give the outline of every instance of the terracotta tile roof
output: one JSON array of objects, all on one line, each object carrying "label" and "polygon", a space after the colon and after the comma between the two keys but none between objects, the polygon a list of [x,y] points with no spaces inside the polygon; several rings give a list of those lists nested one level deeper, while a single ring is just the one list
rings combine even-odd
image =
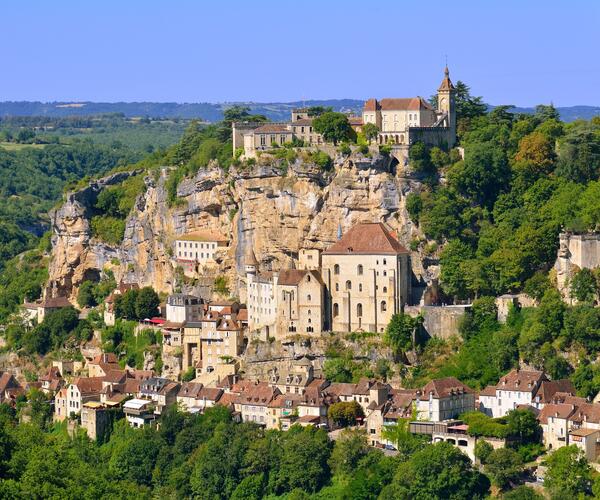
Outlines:
[{"label": "terracotta tile roof", "polygon": [[535,394],[539,387],[542,381],[548,380],[544,373],[540,371],[526,370],[522,370],[514,369],[505,376],[501,377],[496,387],[500,390],[509,391],[530,392]]},{"label": "terracotta tile roof", "polygon": [[575,396],[569,393],[560,392],[556,392],[552,397],[551,403],[563,403],[570,404],[578,406],[589,403],[587,399],[582,397]]},{"label": "terracotta tile roof", "polygon": [[217,404],[228,407],[239,403],[240,401],[240,397],[238,394],[230,393],[224,393],[220,398],[216,404]]},{"label": "terracotta tile roof", "polygon": [[342,236],[342,238],[322,253],[325,255],[354,254],[381,255],[392,255],[407,254],[408,252],[382,223],[358,223]]},{"label": "terracotta tile roof", "polygon": [[323,284],[321,276],[319,272],[314,270],[285,269],[287,270],[280,270],[277,283],[280,285],[290,286],[294,286],[298,285],[303,278],[308,274],[314,277],[319,283]]},{"label": "terracotta tile roof", "polygon": [[201,391],[199,392],[198,399],[205,399],[208,401],[212,401],[217,402],[221,398],[224,393],[222,389],[218,388],[213,388],[203,387]]},{"label": "terracotta tile roof", "polygon": [[248,321],[248,311],[245,307],[244,309],[240,309],[236,315],[237,319],[240,321]]},{"label": "terracotta tile roof", "polygon": [[98,355],[89,363],[94,364],[102,364],[100,363],[109,364],[118,364],[118,360],[115,354],[113,353],[103,353]]},{"label": "terracotta tile roof", "polygon": [[379,101],[380,109],[384,111],[405,110],[416,111],[426,109],[432,109],[431,105],[421,97],[417,96],[418,97],[406,98],[384,98]]},{"label": "terracotta tile roof", "polygon": [[278,133],[292,134],[292,131],[287,129],[288,125],[286,124],[266,124],[262,126],[254,129],[254,133]]},{"label": "terracotta tile roof", "polygon": [[128,376],[128,374],[125,370],[116,370],[112,369],[114,370],[109,370],[103,378],[103,382],[116,383],[123,383]]},{"label": "terracotta tile roof", "polygon": [[376,111],[380,109],[381,109],[379,102],[376,99],[372,98],[366,101],[363,107],[364,111]]},{"label": "terracotta tile roof", "polygon": [[123,390],[125,393],[134,395],[140,391],[141,380],[139,379],[127,379],[124,385]]},{"label": "terracotta tile roof", "polygon": [[269,408],[292,408],[297,406],[299,402],[303,401],[303,396],[298,394],[277,394],[268,405]]},{"label": "terracotta tile roof", "polygon": [[496,395],[496,386],[490,386],[492,385],[486,387],[486,388],[479,392],[479,396],[488,396],[495,397]]},{"label": "terracotta tile roof", "polygon": [[178,397],[197,398],[199,394],[203,387],[203,383],[184,382],[181,387],[177,395]]},{"label": "terracotta tile roof", "polygon": [[541,403],[549,403],[557,392],[575,395],[576,391],[571,381],[567,379],[560,380],[554,380],[550,381],[548,380],[542,381],[541,385],[536,394],[536,398],[539,397]]},{"label": "terracotta tile roof", "polygon": [[20,387],[20,385],[11,373],[5,371],[0,377],[0,393],[4,393],[7,389]]},{"label": "terracotta tile roof", "polygon": [[260,382],[249,385],[246,390],[240,394],[240,404],[259,405],[267,405],[280,391],[264,382]]},{"label": "terracotta tile roof", "polygon": [[320,418],[319,416],[309,415],[305,415],[301,417],[299,417],[296,421],[296,422],[301,424],[303,423],[308,424],[312,424],[314,425],[320,423]]},{"label": "terracotta tile roof", "polygon": [[441,379],[435,379],[429,382],[422,390],[422,395],[427,398],[431,394],[436,399],[458,394],[470,393],[474,393],[474,391],[454,377],[448,377]]},{"label": "terracotta tile roof", "polygon": [[105,377],[78,377],[74,379],[73,384],[77,387],[81,394],[85,394],[100,393],[102,387],[102,383]]},{"label": "terracotta tile roof", "polygon": [[586,437],[594,434],[600,432],[598,429],[581,428],[579,429],[574,429],[570,431],[569,432],[570,435],[575,436],[582,437]]},{"label": "terracotta tile roof", "polygon": [[236,331],[241,330],[241,326],[235,321],[230,319],[223,319],[219,324],[217,328],[217,330],[222,331]]},{"label": "terracotta tile roof", "polygon": [[538,419],[541,424],[548,424],[548,418],[551,417],[565,419],[569,418],[576,411],[576,407],[574,405],[566,404],[560,403],[562,404],[551,404],[545,405],[538,415]]},{"label": "terracotta tile roof", "polygon": [[353,126],[359,126],[363,125],[363,122],[362,117],[358,116],[352,116],[348,117],[348,119],[349,123]]},{"label": "terracotta tile roof", "polygon": [[199,230],[191,232],[185,234],[176,236],[176,240],[181,241],[213,242],[228,242],[228,238],[221,234],[215,231],[209,230]]},{"label": "terracotta tile roof", "polygon": [[39,304],[40,307],[49,308],[60,308],[71,307],[72,305],[69,300],[65,297],[55,297],[47,299]]},{"label": "terracotta tile roof", "polygon": [[[600,404],[590,403],[586,403],[578,406],[576,411],[572,418],[573,421],[587,422],[591,423],[600,424]],[[574,406],[572,405],[566,405],[569,406]]]},{"label": "terracotta tile roof", "polygon": [[357,385],[350,383],[337,383],[333,382],[326,389],[326,393],[338,396],[336,397],[344,396],[348,397],[353,395]]},{"label": "terracotta tile roof", "polygon": [[48,369],[48,370],[45,375],[42,376],[39,380],[43,382],[46,381],[50,382],[56,379],[58,379],[62,378],[58,367],[54,366],[53,366]]},{"label": "terracotta tile roof", "polygon": [[383,405],[382,413],[384,417],[389,419],[394,418],[409,418],[412,412],[413,398],[410,394],[394,394],[390,400]]}]

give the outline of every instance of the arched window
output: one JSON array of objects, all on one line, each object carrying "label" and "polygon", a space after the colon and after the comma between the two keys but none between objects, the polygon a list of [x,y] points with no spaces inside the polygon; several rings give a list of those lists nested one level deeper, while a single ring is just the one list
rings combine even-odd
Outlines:
[{"label": "arched window", "polygon": [[308,310],[307,313],[308,316],[312,315],[311,314],[311,310]]},{"label": "arched window", "polygon": [[352,289],[352,285],[350,280],[347,280],[345,286],[346,290],[350,290]]},{"label": "arched window", "polygon": [[357,274],[359,275],[363,275],[363,267],[360,263],[357,267]]},{"label": "arched window", "polygon": [[363,311],[362,304],[360,303],[358,303],[356,307],[356,311],[357,317],[362,317]]},{"label": "arched window", "polygon": [[310,302],[311,300],[311,296],[309,293],[307,296],[307,301]]},{"label": "arched window", "polygon": [[386,301],[381,301],[381,312],[383,312],[387,311],[387,305]]},{"label": "arched window", "polygon": [[385,285],[383,288],[383,292],[384,294],[387,293],[387,288]]},{"label": "arched window", "polygon": [[359,283],[359,291],[362,292],[363,288],[362,283]]},{"label": "arched window", "polygon": [[335,286],[335,290],[338,291],[339,291],[339,283],[336,283]]},{"label": "arched window", "polygon": [[339,275],[340,269],[338,264],[335,264],[334,267],[334,273],[335,275]]},{"label": "arched window", "polygon": [[339,305],[336,303],[334,303],[333,306],[333,316],[336,317],[339,315]]},{"label": "arched window", "polygon": [[383,265],[386,265],[386,260],[384,257],[383,261]]},{"label": "arched window", "polygon": [[307,275],[307,277],[306,281],[309,282],[311,281],[311,279],[310,275]]},{"label": "arched window", "polygon": [[309,324],[312,323],[311,318],[308,318],[308,322]]}]

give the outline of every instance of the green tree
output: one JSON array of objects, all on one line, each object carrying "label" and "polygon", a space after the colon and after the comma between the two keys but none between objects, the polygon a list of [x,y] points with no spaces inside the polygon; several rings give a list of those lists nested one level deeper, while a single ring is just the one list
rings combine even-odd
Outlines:
[{"label": "green tree", "polygon": [[379,129],[376,124],[372,123],[367,123],[362,126],[362,132],[368,141],[370,145],[374,139],[376,139],[379,133]]},{"label": "green tree", "polygon": [[320,133],[326,142],[332,142],[335,146],[340,142],[353,140],[354,132],[345,114],[336,112],[326,112],[315,118],[312,123],[315,132]]},{"label": "green tree", "polygon": [[402,355],[413,347],[413,339],[416,339],[418,326],[423,322],[420,316],[415,318],[403,313],[399,313],[392,315],[389,323],[386,328],[384,335],[384,340],[387,345],[390,346],[396,355]]},{"label": "green tree", "polygon": [[78,303],[81,308],[88,307],[93,307],[97,305],[95,294],[94,295],[95,286],[93,282],[89,280],[85,280],[79,288],[77,299]]},{"label": "green tree", "polygon": [[481,464],[486,464],[489,456],[494,449],[491,444],[487,441],[483,439],[478,439],[475,445],[474,452],[475,457],[478,459]]},{"label": "green tree", "polygon": [[326,431],[309,426],[304,428],[294,426],[287,433],[284,440],[279,469],[275,483],[275,491],[279,494],[299,488],[307,492],[315,492],[323,486],[329,475],[328,460],[330,456],[331,448]]},{"label": "green tree", "polygon": [[570,286],[570,293],[573,298],[580,302],[592,302],[596,297],[598,292],[596,280],[591,270],[586,268],[582,268],[572,278]]},{"label": "green tree", "polygon": [[436,443],[417,452],[405,462],[400,464],[391,484],[384,489],[379,498],[383,500],[394,499],[413,499],[417,500],[434,499],[481,499],[487,496],[489,489],[489,482],[485,476],[473,469],[469,458],[449,443]]},{"label": "green tree", "polygon": [[529,486],[522,485],[505,493],[502,497],[503,500],[544,500],[544,496],[539,493],[533,488]]},{"label": "green tree", "polygon": [[364,430],[356,430],[344,429],[338,439],[337,439],[329,460],[329,465],[332,471],[336,474],[345,474],[350,475],[355,471],[359,463],[369,452],[370,448],[368,447],[366,434]]},{"label": "green tree", "polygon": [[332,420],[338,426],[344,427],[356,425],[358,419],[364,418],[364,413],[361,406],[355,401],[348,402],[341,402],[330,404],[328,411],[328,418]]},{"label": "green tree", "polygon": [[556,450],[546,458],[547,470],[545,477],[545,486],[550,492],[553,498],[576,498],[579,494],[589,492],[591,485],[591,470],[584,455],[582,450],[574,445],[560,448]]},{"label": "green tree", "polygon": [[515,451],[509,448],[501,448],[492,451],[487,457],[485,467],[485,471],[495,485],[503,490],[517,479],[523,471],[523,463],[519,454]]},{"label": "green tree", "polygon": [[157,315],[160,302],[159,296],[152,287],[145,287],[140,289],[135,300],[135,310],[136,318],[140,320],[147,318],[151,318]]}]

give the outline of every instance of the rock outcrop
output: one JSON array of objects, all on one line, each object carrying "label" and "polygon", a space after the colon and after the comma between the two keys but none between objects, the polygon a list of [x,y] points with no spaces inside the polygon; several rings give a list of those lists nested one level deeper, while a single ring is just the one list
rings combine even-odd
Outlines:
[{"label": "rock outcrop", "polygon": [[[228,175],[221,169],[213,165],[179,184],[178,193],[181,203],[171,209],[167,202],[166,182],[170,169],[164,167],[157,179],[146,178],[146,191],[138,197],[134,209],[127,220],[124,239],[121,245],[111,246],[91,238],[90,214],[97,195],[103,187],[121,182],[129,173],[118,173],[95,182],[84,189],[68,195],[65,204],[52,214],[53,247],[47,292],[74,297],[84,279],[97,278],[106,267],[112,268],[116,278],[152,286],[159,291],[170,292],[177,288],[191,292],[195,283],[181,280],[172,257],[175,236],[192,230],[207,229],[220,232],[230,238],[229,250],[222,255],[214,272],[227,277],[231,293],[245,299],[238,274],[243,270],[243,257],[248,246],[252,246],[262,267],[276,270],[297,257],[301,247],[325,249],[336,240],[339,228],[344,232],[359,221],[382,221],[398,232],[399,239],[407,246],[418,234],[405,209],[405,201],[407,193],[420,189],[420,182],[396,174],[394,160],[384,156],[367,157],[355,155],[349,157],[337,158],[333,169],[325,173],[316,165],[300,158],[284,169],[277,161],[245,170],[232,168]],[[426,282],[437,275],[436,266],[423,269],[419,255],[415,253],[412,260],[415,277]]]}]

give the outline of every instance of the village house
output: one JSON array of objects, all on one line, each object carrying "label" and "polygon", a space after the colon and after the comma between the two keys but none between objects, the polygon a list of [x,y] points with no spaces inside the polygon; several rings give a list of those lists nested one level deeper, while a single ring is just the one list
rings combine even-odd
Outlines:
[{"label": "village house", "polygon": [[183,326],[186,322],[197,321],[202,317],[204,310],[204,304],[202,299],[191,295],[181,294],[173,294],[168,296],[166,307],[166,318],[167,322]]},{"label": "village house", "polygon": [[97,377],[89,377],[88,378],[80,377],[75,378],[73,382],[67,386],[67,392],[66,405],[67,417],[73,414],[78,415],[80,414],[83,404],[89,401],[100,401],[100,395],[102,388],[103,377]]},{"label": "village house", "polygon": [[314,378],[314,370],[311,361],[305,357],[292,361],[289,367],[283,370],[279,370],[275,367],[270,371],[269,380],[269,384],[277,388],[282,394],[304,394],[307,388]]},{"label": "village house", "polygon": [[126,420],[131,427],[136,428],[144,427],[145,425],[152,424],[156,421],[157,417],[155,411],[155,404],[152,400],[135,398],[125,402],[123,406],[123,410]]},{"label": "village house", "polygon": [[416,393],[416,404],[417,418],[420,420],[426,420],[437,422],[456,418],[463,413],[475,410],[475,395],[474,391],[454,377],[448,377],[441,379],[435,379],[431,381]]},{"label": "village house", "polygon": [[87,363],[88,371],[88,376],[91,378],[106,376],[110,371],[120,370],[117,357],[114,353],[101,353]]},{"label": "village house", "polygon": [[479,410],[492,417],[502,417],[520,405],[528,405],[540,410],[551,401],[555,393],[561,393],[575,394],[575,389],[569,380],[560,380],[550,381],[542,371],[516,369],[501,378],[496,386],[489,386],[479,393]]},{"label": "village house", "polygon": [[260,425],[266,426],[269,414],[268,407],[271,402],[280,392],[277,388],[274,388],[263,382],[255,382],[246,386],[246,389],[240,392],[240,411],[243,422],[254,422]]},{"label": "village house", "polygon": [[360,223],[355,225],[322,254],[322,274],[328,294],[327,309],[328,324],[334,332],[362,331],[383,332],[393,314],[399,313],[409,300],[411,273],[409,253],[382,223]]},{"label": "village house", "polygon": [[394,444],[384,436],[384,429],[397,424],[399,419],[409,419],[412,417],[415,398],[415,391],[396,390],[390,389],[389,394],[389,398],[378,404],[376,401],[372,401],[369,406],[366,420],[367,438],[371,446],[389,446]]},{"label": "village house", "polygon": [[39,380],[41,383],[41,391],[48,395],[53,395],[63,386],[65,382],[61,375],[61,374],[57,366],[51,366],[48,370]]},{"label": "village house", "polygon": [[157,377],[152,377],[141,381],[138,396],[139,399],[145,399],[153,401],[155,404],[155,413],[160,415],[165,408],[176,402],[180,386],[180,384],[165,378]]},{"label": "village house", "polygon": [[224,236],[216,232],[208,230],[200,230],[192,232],[177,236],[175,240],[175,255],[177,264],[183,268],[185,272],[197,272],[198,266],[215,265],[219,257],[219,252],[228,248],[228,239]]},{"label": "village house", "polygon": [[215,405],[223,394],[223,390],[219,388],[213,388],[205,387],[202,383],[186,382],[182,384],[177,396],[177,403],[184,409],[189,412],[202,412],[206,409]]},{"label": "village house", "polygon": [[72,307],[71,302],[65,297],[53,297],[30,303],[26,302],[22,305],[22,309],[26,318],[31,324],[35,321],[38,324],[42,323],[47,314],[68,307]]},{"label": "village house", "polygon": [[0,403],[5,403],[10,405],[14,405],[17,397],[25,393],[24,389],[12,374],[8,372],[3,372],[0,376]]},{"label": "village house", "polygon": [[62,387],[56,394],[54,398],[54,409],[53,422],[62,422],[69,416],[68,409],[67,401],[68,387]]}]

